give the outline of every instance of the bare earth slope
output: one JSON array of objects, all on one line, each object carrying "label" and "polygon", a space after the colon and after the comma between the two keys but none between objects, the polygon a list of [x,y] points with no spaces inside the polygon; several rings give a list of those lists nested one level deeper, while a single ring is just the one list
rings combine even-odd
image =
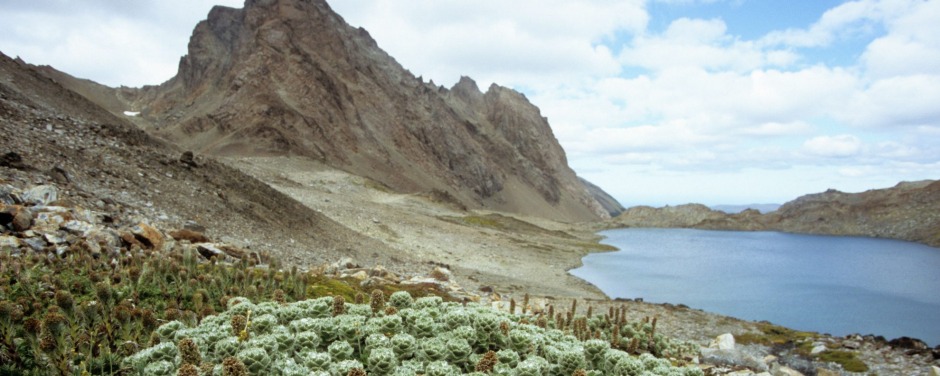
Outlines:
[{"label": "bare earth slope", "polygon": [[336,259],[345,255],[358,256],[361,249],[381,251],[385,249],[382,244],[349,230],[257,180],[213,160],[198,160],[194,165],[181,162],[179,149],[151,137],[131,124],[61,86],[26,64],[0,54],[0,152],[3,156],[3,179],[26,179],[37,174],[43,180],[67,187],[69,197],[82,197],[84,207],[100,207],[123,213],[114,221],[147,222],[170,228],[181,228],[189,221],[206,228],[207,235],[254,249],[263,249],[302,266]]},{"label": "bare earth slope", "polygon": [[[366,30],[351,27],[322,0],[247,0],[244,9],[217,7],[196,27],[176,77],[157,87],[146,87],[138,91],[123,89],[111,94],[87,88],[81,90],[113,109],[115,100],[126,103],[126,109],[143,111],[137,123],[189,150],[226,156],[261,156],[288,155],[303,156],[378,181],[400,192],[446,191],[468,207],[507,211],[571,221],[587,221],[609,217],[568,166],[565,153],[556,140],[546,119],[520,92],[494,85],[481,92],[474,81],[465,77],[450,90],[416,78],[378,47]],[[86,86],[78,80],[67,80],[72,84]]]},{"label": "bare earth slope", "polygon": [[859,193],[847,193],[831,190],[822,193],[806,195],[789,202],[773,212],[761,214],[754,209],[735,214],[729,214],[708,208],[703,205],[693,204],[662,208],[640,207],[630,208],[609,222],[609,227],[680,227],[725,230],[770,230],[800,233],[878,237],[912,241],[940,248],[940,181],[901,182],[893,188],[871,190]]}]

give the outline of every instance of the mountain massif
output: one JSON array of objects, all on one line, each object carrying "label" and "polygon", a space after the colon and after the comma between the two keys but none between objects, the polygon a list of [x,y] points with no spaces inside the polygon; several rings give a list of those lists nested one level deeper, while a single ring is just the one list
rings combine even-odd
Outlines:
[{"label": "mountain massif", "polygon": [[569,221],[586,221],[607,218],[609,214],[568,166],[565,154],[539,110],[520,93],[494,84],[482,92],[472,79],[465,77],[448,90],[414,76],[378,47],[365,29],[351,27],[322,0],[247,0],[243,9],[216,6],[195,29],[176,76],[159,86],[112,89],[48,70],[57,80],[119,115],[125,111],[141,112],[133,121],[148,131],[191,151],[220,156],[303,156],[379,182],[399,192],[445,192],[469,208],[491,209]]},{"label": "mountain massif", "polygon": [[775,211],[763,214],[755,210],[746,210],[740,213],[730,214],[710,209],[704,205],[690,204],[664,208],[634,207],[628,209],[610,222],[613,227],[675,227],[726,230],[772,230],[798,233],[863,236],[898,239],[922,243],[936,247],[940,245],[940,181],[920,181],[916,182],[903,182],[891,188],[871,190],[859,193],[848,193],[832,190],[821,193],[805,195],[785,204]]}]

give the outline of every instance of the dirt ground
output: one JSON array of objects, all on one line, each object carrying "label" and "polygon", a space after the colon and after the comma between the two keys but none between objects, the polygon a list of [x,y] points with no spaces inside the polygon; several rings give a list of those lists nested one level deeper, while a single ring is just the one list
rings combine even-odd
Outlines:
[{"label": "dirt ground", "polygon": [[[394,258],[427,264],[427,271],[440,264],[449,266],[460,284],[472,292],[487,285],[501,293],[569,297],[604,298],[603,294],[595,287],[565,272],[580,265],[580,260],[585,254],[608,249],[597,243],[598,237],[577,224],[568,224],[532,217],[525,218],[482,211],[466,211],[449,202],[433,202],[427,193],[403,194],[393,192],[373,181],[332,168],[307,159],[286,157],[254,157],[223,160],[228,164],[244,171],[332,219],[364,235],[379,240],[398,253]],[[370,260],[355,260],[360,263],[371,264]]]}]

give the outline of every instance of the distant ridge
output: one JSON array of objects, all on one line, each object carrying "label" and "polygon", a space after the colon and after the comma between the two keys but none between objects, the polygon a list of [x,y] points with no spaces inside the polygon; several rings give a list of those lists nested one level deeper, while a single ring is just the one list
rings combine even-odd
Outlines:
[{"label": "distant ridge", "polygon": [[732,214],[712,209],[700,204],[691,204],[671,207],[655,208],[642,206],[629,208],[608,223],[608,227],[667,227],[712,229],[719,230],[769,230],[799,233],[862,236],[897,239],[922,243],[940,248],[940,181],[925,180],[914,182],[902,182],[891,188],[871,190],[859,193],[846,193],[831,189],[825,192],[802,196],[781,206],[775,211],[764,214],[752,209]]},{"label": "distant ridge", "polygon": [[749,209],[753,209],[765,214],[777,210],[782,204],[746,204],[744,205],[716,205],[710,206],[711,209],[724,212],[730,214],[736,214],[744,211]]}]

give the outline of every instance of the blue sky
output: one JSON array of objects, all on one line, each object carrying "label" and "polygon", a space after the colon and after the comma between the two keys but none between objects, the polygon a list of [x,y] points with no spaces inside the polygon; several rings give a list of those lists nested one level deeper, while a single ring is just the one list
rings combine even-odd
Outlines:
[{"label": "blue sky", "polygon": [[[854,192],[891,186],[902,180],[938,179],[940,167],[940,67],[940,2],[917,0],[795,1],[759,0],[519,0],[513,1],[347,0],[330,3],[350,24],[366,28],[382,48],[415,74],[449,87],[463,74],[474,78],[483,89],[493,82],[523,91],[547,116],[574,169],[627,204],[661,205],[694,202],[710,204],[780,203],[802,195],[832,188]],[[89,0],[77,6],[75,2],[0,2],[0,51],[110,85],[136,85],[160,83],[173,75],[192,28],[215,2],[240,7],[242,1],[140,1],[131,7],[107,0]]]}]

